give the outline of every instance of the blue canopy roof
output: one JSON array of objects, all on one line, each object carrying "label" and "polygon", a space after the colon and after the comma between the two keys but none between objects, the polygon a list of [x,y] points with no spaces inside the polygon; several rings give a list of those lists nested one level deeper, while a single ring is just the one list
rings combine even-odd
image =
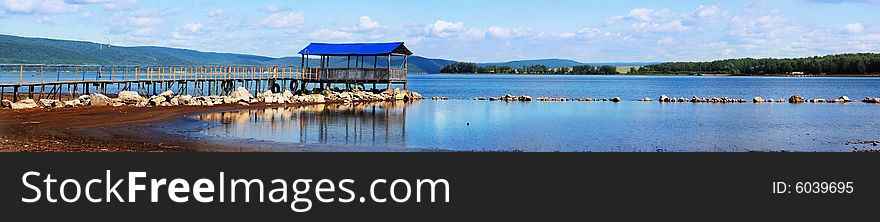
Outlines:
[{"label": "blue canopy roof", "polygon": [[341,56],[379,55],[400,54],[410,55],[414,54],[405,47],[403,42],[393,42],[389,43],[316,43],[312,43],[300,51],[299,54],[308,55],[318,55]]}]

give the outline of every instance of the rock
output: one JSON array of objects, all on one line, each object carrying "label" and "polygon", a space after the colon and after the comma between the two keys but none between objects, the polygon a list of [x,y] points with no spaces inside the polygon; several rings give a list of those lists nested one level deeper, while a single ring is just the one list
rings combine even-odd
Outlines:
[{"label": "rock", "polygon": [[98,93],[89,95],[89,103],[85,103],[84,101],[84,104],[88,104],[90,106],[99,106],[97,107],[104,106],[108,106],[112,104],[112,99],[102,94],[96,94]]},{"label": "rock", "polygon": [[229,97],[230,97],[236,101],[243,101],[248,102],[255,97],[245,88],[243,87],[238,87]]},{"label": "rock", "polygon": [[322,103],[326,101],[325,98],[325,96],[320,94],[309,94],[311,95],[307,95],[299,97],[300,101],[297,102],[321,103]]},{"label": "rock", "polygon": [[804,98],[798,95],[792,95],[788,100],[789,103],[803,103],[805,101]]},{"label": "rock", "polygon": [[669,97],[665,95],[661,95],[658,100],[660,102],[667,102],[669,101]]},{"label": "rock", "polygon": [[276,102],[276,98],[275,97],[270,95],[271,96],[267,96],[263,98],[263,102],[268,103],[274,103]]},{"label": "rock", "polygon": [[172,98],[169,102],[172,106],[176,106],[180,105],[180,99],[179,97],[176,97]]},{"label": "rock", "polygon": [[26,100],[21,100],[17,102],[11,103],[10,106],[13,109],[27,109],[38,108],[38,104],[32,99],[24,99]]},{"label": "rock", "polygon": [[38,104],[40,108],[57,108],[65,106],[61,102],[57,100],[41,99]]},{"label": "rock", "polygon": [[175,95],[175,93],[173,91],[169,90],[159,94],[158,96],[165,97],[167,98],[165,99],[169,99]]},{"label": "rock", "polygon": [[862,102],[867,103],[880,103],[880,98],[874,98],[866,97],[866,98],[862,100]]},{"label": "rock", "polygon": [[639,101],[644,101],[648,102],[653,101],[651,98],[647,97],[644,98]]},{"label": "rock", "polygon": [[153,106],[161,106],[162,103],[167,102],[167,101],[166,97],[162,96],[155,96],[151,97],[149,101],[150,101],[149,104]]},{"label": "rock", "polygon": [[11,104],[13,103],[9,100],[3,99],[5,100],[0,101],[0,108],[11,108]]},{"label": "rock", "polygon": [[80,100],[76,99],[76,100],[65,101],[63,102],[63,106],[68,108],[72,107],[76,107],[83,106],[83,104]]},{"label": "rock", "polygon": [[411,100],[419,100],[423,99],[422,95],[419,93],[418,92],[410,91],[409,98]]},{"label": "rock", "polygon": [[192,101],[193,97],[190,95],[183,95],[178,97],[178,103],[181,105],[187,105]]},{"label": "rock", "polygon": [[287,90],[286,90],[282,93],[282,96],[287,98],[289,101],[294,95],[291,91]]},{"label": "rock", "polygon": [[83,95],[79,97],[78,96],[78,100],[84,105],[89,105],[90,103],[90,99],[91,99],[90,95]]},{"label": "rock", "polygon": [[843,102],[852,102],[852,100],[847,96],[842,96],[837,99],[840,100]]},{"label": "rock", "polygon": [[405,100],[407,94],[405,92],[397,91],[397,92],[393,94],[393,99],[396,100]]},{"label": "rock", "polygon": [[120,99],[123,103],[130,104],[136,104],[145,99],[136,92],[132,91],[123,91],[118,94],[118,99]]},{"label": "rock", "polygon": [[609,100],[613,102],[618,102],[622,101],[620,97],[614,97]]},{"label": "rock", "polygon": [[766,101],[763,98],[759,97],[754,97],[753,100],[754,103],[762,103]]}]

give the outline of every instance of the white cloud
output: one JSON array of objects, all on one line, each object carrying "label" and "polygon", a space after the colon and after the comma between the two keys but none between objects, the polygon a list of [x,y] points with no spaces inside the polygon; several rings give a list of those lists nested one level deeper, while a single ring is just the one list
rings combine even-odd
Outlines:
[{"label": "white cloud", "polygon": [[681,21],[673,21],[665,23],[646,23],[648,22],[638,23],[634,24],[631,26],[633,30],[640,31],[645,31],[668,32],[676,32],[685,31],[689,30],[689,27],[683,25]]},{"label": "white cloud", "polygon": [[652,19],[652,15],[655,11],[653,9],[641,8],[635,8],[630,11],[625,18],[629,18],[636,19],[640,21],[645,21],[645,22],[653,20]]},{"label": "white cloud", "polygon": [[507,39],[511,37],[511,30],[496,26],[493,26],[488,29],[487,33],[489,37],[499,39]]},{"label": "white cloud", "polygon": [[864,27],[862,24],[858,23],[851,23],[844,26],[844,32],[854,34],[864,33]]},{"label": "white cloud", "polygon": [[473,29],[468,29],[463,33],[462,37],[469,39],[481,39],[485,38],[486,34],[486,31],[480,29],[472,28]]},{"label": "white cloud", "polygon": [[374,30],[378,28],[379,28],[379,23],[373,20],[368,16],[362,16],[359,18],[359,22],[355,29],[363,31],[366,30]]},{"label": "white cloud", "polygon": [[203,24],[199,23],[189,23],[185,25],[184,24],[184,29],[185,29],[192,33],[199,33],[203,31],[205,27]]},{"label": "white cloud", "polygon": [[136,0],[121,0],[119,1],[115,1],[109,2],[104,5],[106,9],[111,10],[122,10],[134,8],[137,5],[138,1]]},{"label": "white cloud", "polygon": [[314,40],[319,41],[332,41],[347,40],[351,39],[352,35],[352,33],[334,30],[326,29],[322,29],[317,31],[313,32],[310,33],[310,37]]},{"label": "white cloud", "polygon": [[257,23],[260,25],[272,28],[289,28],[298,27],[302,26],[305,22],[303,13],[287,12],[276,12],[261,20]]},{"label": "white cloud", "polygon": [[62,0],[5,0],[0,4],[0,8],[11,13],[30,14],[53,14],[77,12],[82,9],[82,6],[73,4],[69,4]]},{"label": "white cloud", "polygon": [[695,13],[697,17],[713,17],[721,15],[723,12],[721,11],[719,6],[715,5],[705,6],[706,5],[700,5]]},{"label": "white cloud", "polygon": [[441,38],[448,38],[453,36],[456,34],[466,31],[464,27],[464,22],[451,22],[443,20],[437,20],[435,23],[425,26],[425,30],[429,35]]}]

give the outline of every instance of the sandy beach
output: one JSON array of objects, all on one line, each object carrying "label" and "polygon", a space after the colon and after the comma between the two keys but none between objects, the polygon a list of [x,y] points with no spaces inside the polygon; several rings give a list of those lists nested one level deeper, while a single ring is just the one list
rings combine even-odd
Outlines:
[{"label": "sandy beach", "polygon": [[198,151],[229,148],[223,144],[192,140],[183,135],[158,130],[156,124],[170,124],[187,121],[187,116],[240,109],[288,106],[298,106],[303,104],[254,104],[250,106],[235,105],[201,106],[185,106],[141,108],[128,106],[118,107],[85,107],[54,109],[0,110],[0,151],[9,152],[175,152]]}]

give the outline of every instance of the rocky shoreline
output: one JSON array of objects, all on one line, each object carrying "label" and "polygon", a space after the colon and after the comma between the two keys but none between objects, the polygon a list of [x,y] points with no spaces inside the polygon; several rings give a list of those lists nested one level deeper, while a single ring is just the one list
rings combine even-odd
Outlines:
[{"label": "rocky shoreline", "polygon": [[[818,98],[810,99],[806,99],[799,95],[794,95],[787,99],[765,99],[761,97],[755,97],[749,100],[739,98],[721,97],[700,97],[694,96],[690,98],[680,97],[678,98],[662,95],[656,100],[661,103],[684,103],[688,102],[693,103],[746,103],[750,102],[755,103],[845,103],[859,102],[880,104],[880,97],[876,98],[872,98],[868,97],[860,101],[851,99],[847,96],[843,96],[831,99]],[[537,97],[534,101],[545,102],[569,102],[573,101],[584,102],[619,102],[626,101],[619,97],[597,98],[575,98],[553,97]],[[459,100],[495,101],[520,102],[529,102],[533,100],[531,96],[514,96],[509,94],[498,97],[478,97]],[[650,102],[655,100],[651,98],[647,97],[645,98],[631,101]],[[447,97],[432,97],[432,100],[452,100]]]},{"label": "rocky shoreline", "polygon": [[168,91],[149,97],[144,97],[133,91],[121,91],[115,99],[102,94],[83,95],[75,99],[65,101],[45,99],[34,100],[29,98],[14,102],[7,100],[0,101],[0,108],[14,109],[55,108],[87,107],[101,107],[106,106],[119,107],[123,106],[148,107],[193,106],[211,106],[225,104],[231,104],[248,105],[256,103],[284,104],[297,103],[322,103],[330,101],[335,101],[347,103],[353,102],[394,101],[401,101],[422,100],[420,93],[405,90],[395,89],[380,91],[335,91],[327,89],[316,93],[301,95],[296,95],[289,91],[281,93],[265,92],[254,95],[242,86],[227,96],[204,96],[178,95],[172,91]]}]

